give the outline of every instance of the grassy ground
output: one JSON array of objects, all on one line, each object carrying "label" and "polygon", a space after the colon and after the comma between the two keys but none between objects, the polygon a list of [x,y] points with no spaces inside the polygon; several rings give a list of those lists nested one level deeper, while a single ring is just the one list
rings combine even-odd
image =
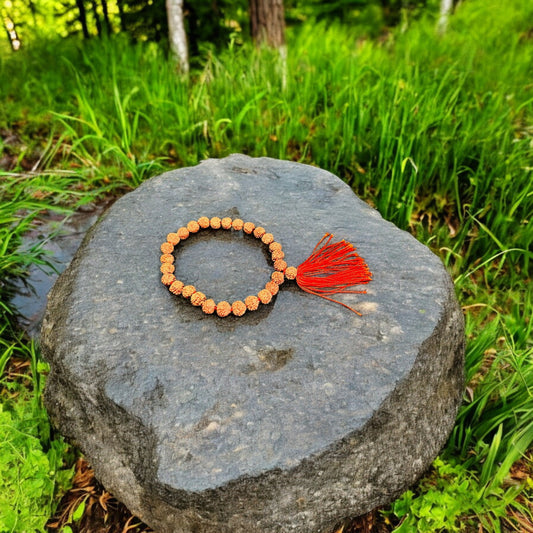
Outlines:
[{"label": "grassy ground", "polygon": [[[156,45],[134,46],[121,39],[81,44],[75,41],[45,42],[40,47],[0,56],[0,265],[2,272],[0,334],[0,531],[42,530],[72,476],[73,452],[50,428],[40,397],[47,366],[39,360],[38,348],[16,329],[8,300],[11,280],[22,274],[30,263],[43,260],[37,243],[31,249],[19,249],[19,239],[43,209],[66,210],[123,193],[166,168],[194,164],[206,157],[220,157],[236,152],[294,160],[321,166],[339,175],[388,219],[408,230],[440,256],[451,273],[466,317],[468,385],[458,419],[447,445],[424,478],[381,514],[380,525],[398,531],[533,531],[532,494],[533,391],[532,294],[528,286],[532,267],[533,215],[533,27],[533,6],[521,1],[472,0],[461,5],[445,36],[437,36],[431,23],[423,22],[383,37],[378,43],[361,40],[354,29],[309,24],[290,33],[286,74],[277,54],[236,46],[217,56],[207,56],[204,66],[188,79],[179,79]],[[75,508],[66,517],[75,532],[85,508]]]}]

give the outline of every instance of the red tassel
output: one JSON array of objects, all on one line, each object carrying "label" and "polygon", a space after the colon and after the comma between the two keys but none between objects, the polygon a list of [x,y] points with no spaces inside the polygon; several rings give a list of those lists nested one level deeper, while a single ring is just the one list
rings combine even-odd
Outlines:
[{"label": "red tassel", "polygon": [[365,261],[355,251],[355,247],[350,243],[344,240],[330,244],[334,235],[326,233],[316,246],[309,258],[297,267],[296,281],[299,287],[305,291],[341,305],[361,316],[359,312],[351,307],[327,296],[338,293],[363,294],[367,291],[360,291],[348,290],[349,287],[370,282],[372,275]]}]

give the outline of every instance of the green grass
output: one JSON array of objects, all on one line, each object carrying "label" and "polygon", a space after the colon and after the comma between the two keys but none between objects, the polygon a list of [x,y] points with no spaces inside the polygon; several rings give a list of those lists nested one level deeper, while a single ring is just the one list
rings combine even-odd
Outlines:
[{"label": "green grass", "polygon": [[[234,46],[216,56],[211,54],[189,78],[178,78],[163,52],[153,44],[133,45],[122,39],[95,42],[55,41],[15,54],[0,56],[0,128],[16,132],[22,142],[15,146],[0,145],[0,157],[7,154],[15,161],[13,172],[0,174],[0,262],[3,278],[20,276],[31,262],[42,261],[38,242],[32,250],[17,249],[18,241],[42,208],[67,209],[99,197],[119,195],[165,169],[196,164],[200,159],[240,152],[255,156],[268,156],[314,164],[336,173],[388,219],[407,230],[438,253],[451,273],[467,320],[467,389],[454,431],[431,472],[392,506],[387,517],[403,531],[502,531],[504,526],[520,531],[520,520],[532,520],[533,509],[526,503],[533,495],[531,455],[526,456],[533,440],[533,363],[531,278],[533,193],[533,39],[528,21],[533,20],[533,5],[517,0],[505,2],[472,0],[461,5],[444,36],[434,34],[434,21],[422,21],[377,42],[360,40],[354,29],[336,25],[306,25],[290,30],[286,71],[277,53]],[[3,359],[6,369],[14,350],[38,361],[38,355],[14,329],[5,297],[8,285],[2,285],[2,339],[7,339]],[[40,388],[31,387],[10,401],[12,413],[38,401]],[[511,476],[518,460],[526,477]],[[40,424],[47,424],[45,413],[39,408]],[[35,176],[24,169],[36,165]],[[35,447],[46,442],[36,436]],[[44,367],[34,365],[37,375]]]},{"label": "green grass", "polygon": [[37,345],[16,329],[14,312],[8,304],[13,288],[12,283],[18,277],[23,276],[30,264],[48,265],[42,250],[43,241],[25,248],[21,247],[21,236],[32,228],[41,210],[52,210],[67,214],[69,204],[74,206],[84,200],[77,191],[68,191],[76,182],[71,177],[54,175],[26,176],[14,173],[0,173],[0,270],[2,274],[0,282],[0,532],[44,531],[44,527],[57,505],[58,499],[69,486],[73,472],[71,466],[72,450],[51,427],[42,402],[42,392],[48,366],[41,361]]},{"label": "green grass", "polygon": [[[40,362],[33,343],[28,344],[20,342],[20,338],[6,339],[6,325],[0,331],[2,335],[0,346],[0,368],[2,369],[0,415],[0,532],[23,531],[44,531],[44,526],[49,519],[57,504],[58,495],[68,488],[72,474],[72,469],[64,466],[70,453],[68,445],[58,436],[53,434],[41,401],[43,364]],[[30,373],[24,371],[17,375],[17,360],[30,360]],[[5,372],[8,361],[12,364],[11,372]]]}]

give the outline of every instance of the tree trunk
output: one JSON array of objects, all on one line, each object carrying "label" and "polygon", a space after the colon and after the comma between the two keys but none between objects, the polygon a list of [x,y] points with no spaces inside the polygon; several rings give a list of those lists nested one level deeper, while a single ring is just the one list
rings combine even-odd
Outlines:
[{"label": "tree trunk", "polygon": [[108,10],[107,0],[101,0],[102,11],[103,15],[104,25],[105,31],[107,35],[110,35],[112,30],[109,17]]},{"label": "tree trunk", "polygon": [[183,73],[187,73],[189,69],[187,40],[184,23],[183,0],[166,0],[169,36],[169,42],[171,51],[178,64],[179,68]]},{"label": "tree trunk", "polygon": [[100,19],[98,12],[98,7],[96,1],[97,0],[91,0],[91,4],[92,8],[98,36],[101,37],[102,35],[102,27]]},{"label": "tree trunk", "polygon": [[127,28],[125,18],[123,3],[123,0],[117,0],[117,4],[119,13],[120,25],[121,32],[126,32]]},{"label": "tree trunk", "polygon": [[82,31],[85,39],[89,39],[89,33],[87,23],[87,19],[85,7],[84,2],[84,0],[76,0],[76,5],[78,9],[79,15],[79,20],[82,27]]},{"label": "tree trunk", "polygon": [[264,43],[275,48],[280,48],[284,46],[285,42],[285,24],[283,0],[249,0],[250,21],[251,35],[256,44],[260,45]]},{"label": "tree trunk", "polygon": [[37,20],[36,16],[37,12],[37,9],[33,0],[29,0],[28,3],[32,16],[34,27],[37,27]]},{"label": "tree trunk", "polygon": [[437,26],[437,30],[441,33],[445,32],[447,28],[448,22],[449,17],[453,8],[453,0],[441,0],[440,7],[440,14]]},{"label": "tree trunk", "polygon": [[20,49],[21,43],[18,33],[16,29],[16,26],[12,18],[8,15],[3,17],[5,31],[12,47],[13,51],[16,51]]}]

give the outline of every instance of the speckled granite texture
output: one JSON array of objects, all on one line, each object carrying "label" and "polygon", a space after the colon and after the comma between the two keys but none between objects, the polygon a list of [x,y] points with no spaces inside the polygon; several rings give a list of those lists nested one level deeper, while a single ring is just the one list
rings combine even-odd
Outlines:
[{"label": "speckled granite texture", "polygon": [[[100,219],[52,290],[42,330],[42,349],[51,369],[44,398],[55,425],[82,448],[104,486],[159,533],[312,533],[329,531],[338,520],[360,514],[391,500],[421,475],[441,448],[452,428],[462,393],[464,345],[463,320],[450,279],[439,259],[410,235],[396,228],[354,195],[350,188],[334,175],[314,167],[270,159],[235,155],[157,176],[117,201]],[[375,276],[366,295],[343,295],[341,299],[364,313],[361,318],[342,307],[285,284],[272,303],[240,318],[207,316],[182,298],[170,294],[160,282],[159,248],[167,233],[203,215],[238,217],[264,226],[283,244],[288,264],[299,265],[326,231],[353,242]],[[220,300],[242,299],[263,287],[272,270],[262,245],[242,232],[204,231],[188,239],[177,251],[177,277]]]}]

